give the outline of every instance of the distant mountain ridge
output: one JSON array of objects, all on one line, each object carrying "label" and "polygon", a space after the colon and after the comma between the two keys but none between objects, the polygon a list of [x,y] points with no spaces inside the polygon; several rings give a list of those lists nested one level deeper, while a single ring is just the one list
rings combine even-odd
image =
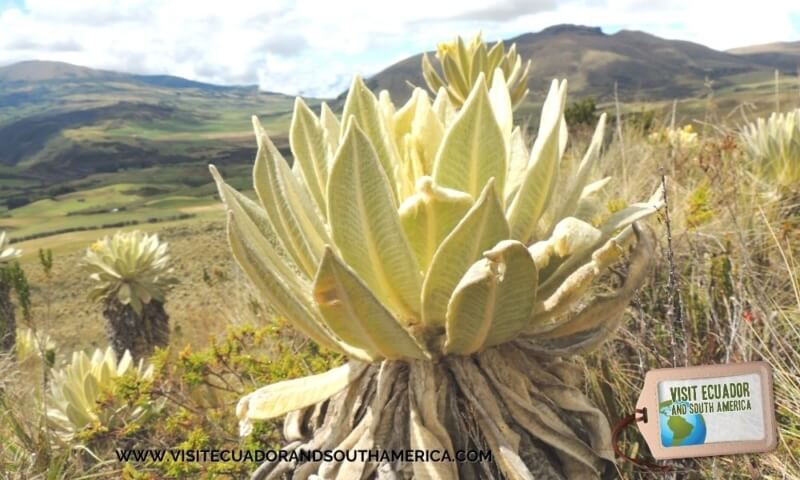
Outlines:
[{"label": "distant mountain ridge", "polygon": [[728,50],[728,52],[756,63],[779,70],[789,74],[796,75],[800,72],[800,41],[793,42],[780,42],[737,48]]},{"label": "distant mountain ridge", "polygon": [[168,75],[141,75],[95,69],[66,63],[33,60],[0,67],[0,199],[26,195],[20,181],[8,181],[15,178],[46,184],[81,178],[95,174],[166,165],[244,162],[252,160],[251,114],[259,114],[265,117],[290,115],[293,100],[288,96],[259,91],[257,86],[220,86]]},{"label": "distant mountain ridge", "polygon": [[63,62],[40,60],[29,60],[0,67],[0,84],[61,81],[75,81],[110,82],[115,81],[134,82],[171,88],[194,88],[212,90],[241,89],[257,89],[257,85],[247,85],[225,86],[196,81],[170,75],[145,75],[124,73],[75,65]]},{"label": "distant mountain ridge", "polygon": [[[506,44],[516,43],[518,51],[524,59],[531,58],[534,64],[529,85],[534,92],[543,92],[552,78],[567,78],[570,83],[570,91],[573,96],[592,96],[602,99],[613,98],[615,82],[621,98],[628,99],[643,97],[654,99],[682,98],[702,91],[705,79],[709,78],[723,86],[737,75],[777,68],[788,68],[786,63],[772,65],[768,58],[761,57],[757,59],[734,52],[723,52],[689,41],[664,39],[641,31],[622,30],[613,34],[605,34],[600,28],[575,25],[556,25],[535,33],[528,33],[506,40]],[[421,54],[402,60],[368,79],[368,85],[375,90],[388,89],[395,99],[403,100],[409,96],[411,90],[408,83],[425,86],[420,70]]]},{"label": "distant mountain ridge", "polygon": [[[293,98],[285,95],[259,91],[256,86],[220,86],[168,75],[142,75],[95,69],[59,62],[33,60],[0,67],[0,200],[27,195],[25,182],[49,183],[152,166],[252,162],[253,146],[250,114],[260,115],[284,151]],[[739,48],[724,52],[686,41],[664,39],[644,32],[624,30],[608,35],[596,26],[556,25],[535,33],[527,33],[504,41],[508,45],[515,43],[523,59],[532,59],[534,65],[529,84],[533,99],[540,99],[552,78],[568,78],[571,99],[590,95],[601,101],[613,99],[615,83],[621,101],[654,101],[698,98],[707,93],[706,80],[713,80],[714,90],[729,93],[728,102],[738,102],[747,82],[772,95],[769,86],[775,68],[794,75],[800,62],[800,41]],[[411,92],[408,82],[423,87],[419,54],[403,60],[366,79],[369,86],[376,91],[387,88],[396,102],[404,101]],[[332,104],[342,106],[344,93]]]}]

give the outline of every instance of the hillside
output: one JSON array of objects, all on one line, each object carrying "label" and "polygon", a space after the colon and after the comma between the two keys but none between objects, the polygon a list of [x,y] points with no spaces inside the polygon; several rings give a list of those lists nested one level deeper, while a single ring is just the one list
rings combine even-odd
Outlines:
[{"label": "hillside", "polygon": [[[681,98],[696,95],[703,90],[706,78],[713,79],[720,88],[736,83],[735,75],[766,72],[768,66],[745,56],[715,50],[692,42],[664,39],[644,32],[623,30],[613,34],[604,34],[600,28],[569,25],[557,25],[536,33],[530,33],[506,40],[507,45],[515,42],[522,58],[531,58],[534,64],[530,85],[532,92],[542,92],[554,77],[566,77],[570,82],[570,93],[574,96],[592,96],[602,99],[613,98],[614,84],[618,84],[619,95],[623,100]],[[424,85],[420,70],[421,53],[397,63],[370,78],[369,85],[374,89],[388,89],[394,98],[406,98],[411,90],[405,80],[417,85]]]},{"label": "hillside", "polygon": [[800,69],[800,41],[794,42],[780,42],[744,47],[728,50],[728,53],[733,54],[752,62],[761,64],[765,66],[780,70],[784,73],[792,75],[797,75],[798,69]]},{"label": "hillside", "polygon": [[138,75],[90,68],[61,62],[49,61],[31,60],[0,67],[0,85],[4,84],[8,86],[13,83],[50,82],[85,82],[89,81],[98,82],[117,82],[175,88],[196,88],[201,90],[216,91],[255,90],[257,86],[222,86],[189,80],[179,77],[167,75]]},{"label": "hillside", "polygon": [[[147,76],[97,70],[58,62],[29,61],[0,68],[0,203],[12,207],[75,189],[68,183],[100,175],[101,181],[93,183],[93,187],[127,181],[130,171],[153,167],[159,169],[174,166],[191,171],[204,168],[208,163],[225,164],[250,162],[254,153],[250,116],[256,113],[275,134],[283,134],[293,105],[290,97],[279,94],[260,92],[256,87],[223,87],[165,75]],[[205,182],[211,183],[206,171]]]},{"label": "hillside", "polygon": [[[131,221],[165,221],[188,214],[186,208],[200,208],[212,201],[214,189],[207,171],[208,162],[225,168],[234,183],[246,184],[255,148],[251,130],[250,115],[258,115],[280,148],[288,154],[286,135],[293,104],[291,96],[259,91],[255,86],[218,86],[167,75],[138,75],[87,68],[58,62],[27,61],[0,68],[0,228],[12,229],[16,239],[50,232],[89,228]],[[793,72],[800,55],[800,43],[762,45],[721,52],[691,42],[668,40],[635,30],[606,34],[598,28],[561,25],[505,40],[508,45],[515,41],[523,58],[532,58],[535,66],[529,83],[533,94],[519,114],[531,118],[551,77],[568,77],[571,99],[594,95],[605,109],[617,82],[620,98],[630,110],[658,110],[680,98],[680,113],[690,119],[708,109],[706,79],[713,80],[715,108],[725,113],[745,102],[759,114],[773,107],[773,69]],[[391,66],[367,80],[372,89],[388,89],[397,102],[411,92],[406,80],[422,86],[419,54]],[[115,213],[104,207],[95,193],[118,184],[135,185],[136,198],[114,199]],[[40,222],[52,202],[69,202],[68,218]],[[73,192],[83,192],[79,202],[68,197]],[[31,214],[23,215],[17,209],[30,205]]]}]

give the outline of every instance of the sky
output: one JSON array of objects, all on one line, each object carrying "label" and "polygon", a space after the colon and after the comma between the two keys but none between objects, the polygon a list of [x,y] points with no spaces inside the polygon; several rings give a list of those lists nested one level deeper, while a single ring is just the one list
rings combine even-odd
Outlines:
[{"label": "sky", "polygon": [[417,52],[434,49],[436,44],[460,34],[468,37],[481,30],[486,40],[506,39],[561,23],[600,26],[607,35],[623,29],[640,30],[667,38],[693,41],[718,49],[781,41],[800,41],[800,0],[719,1],[715,0],[467,0],[450,1],[418,0],[227,0],[211,2],[178,0],[0,0],[0,65],[33,59],[62,61],[95,68],[143,74],[169,74],[200,81],[228,85],[257,84],[264,90],[304,96],[334,96],[344,90],[355,72],[367,76]]}]

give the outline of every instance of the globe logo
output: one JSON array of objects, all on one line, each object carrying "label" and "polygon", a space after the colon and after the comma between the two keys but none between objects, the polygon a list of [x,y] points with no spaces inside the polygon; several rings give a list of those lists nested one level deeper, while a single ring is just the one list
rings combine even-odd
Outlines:
[{"label": "globe logo", "polygon": [[659,403],[659,427],[661,434],[662,445],[666,447],[683,446],[704,444],[706,436],[706,424],[703,415],[698,413],[691,413],[683,415],[673,415],[673,404],[684,406],[688,412],[689,402],[682,401],[678,402],[670,400]]}]

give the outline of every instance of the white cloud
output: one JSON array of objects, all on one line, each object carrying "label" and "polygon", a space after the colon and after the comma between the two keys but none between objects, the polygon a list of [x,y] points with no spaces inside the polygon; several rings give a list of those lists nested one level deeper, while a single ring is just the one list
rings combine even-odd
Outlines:
[{"label": "white cloud", "polygon": [[263,89],[293,94],[332,96],[344,89],[353,73],[372,74],[403,57],[432,47],[455,34],[470,34],[481,29],[487,39],[506,38],[561,22],[602,26],[608,32],[624,28],[642,30],[664,37],[689,40],[722,49],[751,44],[800,39],[800,5],[790,0],[761,0],[757,2],[674,0],[571,0],[557,3],[553,0],[500,0],[487,9],[485,0],[376,2],[372,0],[290,0],[205,2],[174,0],[139,0],[117,1],[85,0],[27,0],[23,7],[0,8],[0,65],[33,58],[64,61],[92,67],[140,73],[172,74],[202,81],[226,84],[259,84]]}]

